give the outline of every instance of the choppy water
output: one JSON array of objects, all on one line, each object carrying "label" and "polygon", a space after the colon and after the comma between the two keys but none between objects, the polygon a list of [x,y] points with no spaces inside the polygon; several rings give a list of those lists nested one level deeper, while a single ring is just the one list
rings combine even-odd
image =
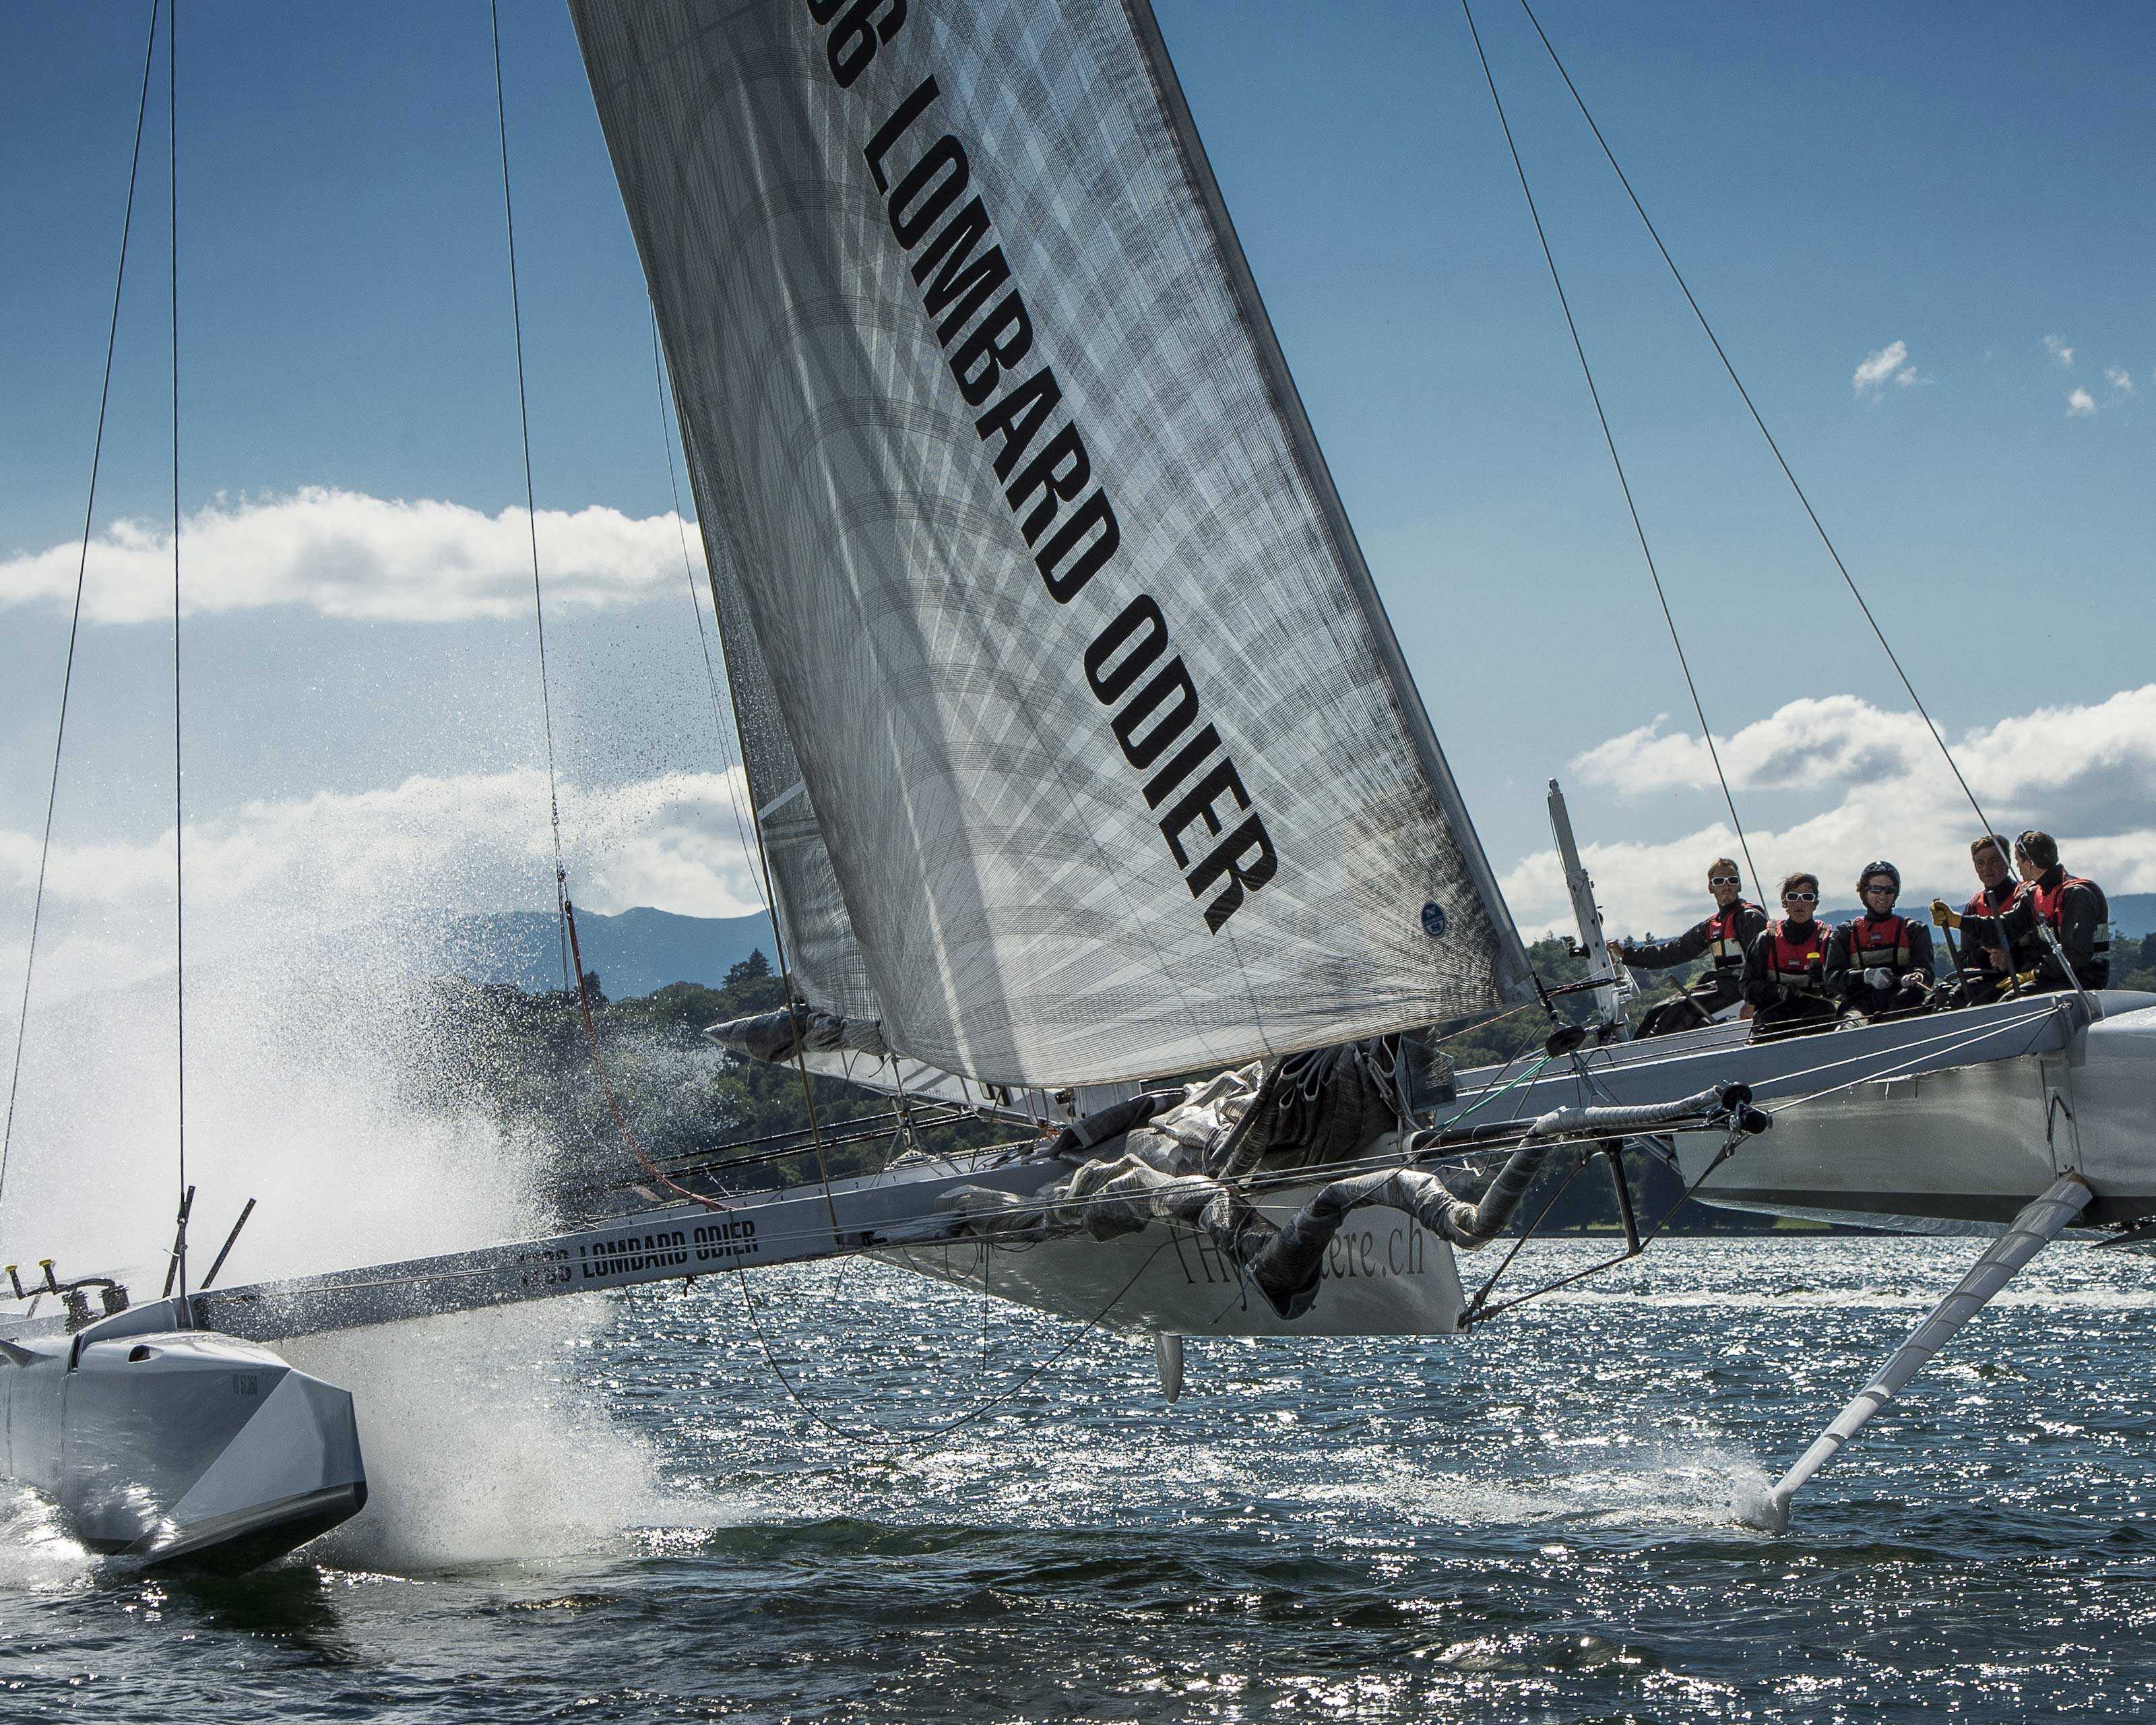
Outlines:
[{"label": "choppy water", "polygon": [[238,1583],[146,1582],[85,1559],[33,1499],[13,1496],[0,1533],[0,1717],[128,1719],[1612,1720],[2156,1717],[2156,1263],[2073,1246],[2054,1249],[1801,1500],[1793,1533],[1767,1538],[1738,1516],[1979,1249],[1971,1240],[1725,1240],[1666,1244],[1640,1266],[1455,1341],[1192,1346],[1185,1400],[1158,1401],[1149,1349],[1095,1335],[1027,1384],[1070,1331],[867,1264],[761,1278],[770,1346],[815,1411],[838,1425],[928,1429],[1016,1392],[941,1440],[892,1445],[819,1428],[773,1379],[730,1282],[321,1346],[304,1358],[360,1393],[376,1501],[311,1558]]}]

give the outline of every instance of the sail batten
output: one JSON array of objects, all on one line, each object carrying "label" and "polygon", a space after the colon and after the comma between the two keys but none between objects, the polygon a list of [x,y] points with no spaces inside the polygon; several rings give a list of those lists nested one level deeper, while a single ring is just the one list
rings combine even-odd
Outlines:
[{"label": "sail batten", "polygon": [[1091,0],[984,0],[929,8],[898,0],[771,0],[721,11],[687,0],[572,0],[596,96],[667,345],[737,697],[752,785],[795,968],[813,1004],[848,1019],[876,1017],[892,1050],[992,1084],[1086,1084],[1238,1060],[1471,1011],[1523,986],[1524,959],[1289,377],[1147,9]]}]

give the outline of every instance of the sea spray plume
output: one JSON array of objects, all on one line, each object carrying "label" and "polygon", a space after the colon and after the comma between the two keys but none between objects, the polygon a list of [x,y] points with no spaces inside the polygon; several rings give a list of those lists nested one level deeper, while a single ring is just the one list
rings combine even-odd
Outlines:
[{"label": "sea spray plume", "polygon": [[[533,1128],[443,1084],[433,981],[394,940],[285,938],[271,928],[251,955],[189,971],[189,1113],[198,1226],[220,1234],[249,1196],[260,1202],[221,1281],[227,1285],[456,1250],[551,1232],[552,1142]],[[603,1401],[579,1398],[557,1381],[573,1340],[607,1321],[605,1307],[564,1322],[562,1307],[307,1340],[288,1354],[357,1390],[372,1496],[341,1548],[414,1565],[589,1545],[609,1515],[649,1518],[656,1489],[646,1450],[613,1428]],[[152,982],[79,999],[44,1014],[25,1076],[19,1174],[7,1220],[9,1255],[56,1256],[65,1272],[121,1268],[139,1298],[161,1287],[171,1220],[169,1132],[173,1050],[168,986]],[[603,1487],[579,1483],[595,1457]]]},{"label": "sea spray plume", "polygon": [[[431,1050],[413,1040],[413,989],[424,981],[399,973],[395,952],[331,942],[263,947],[249,957],[190,968],[190,1116],[202,1142],[191,1159],[203,1226],[222,1227],[250,1195],[260,1204],[223,1279],[229,1282],[475,1245],[542,1230],[551,1217],[534,1196],[539,1147],[529,1134],[509,1134],[475,1110],[414,1106]],[[175,1057],[168,983],[153,980],[50,1008],[29,1046],[18,1134],[21,1179],[6,1220],[8,1250],[80,1267],[127,1270],[137,1293],[160,1286],[170,1229],[169,1131]]]},{"label": "sea spray plume", "polygon": [[609,1415],[601,1386],[589,1383],[588,1345],[613,1322],[613,1302],[593,1297],[310,1337],[284,1347],[295,1364],[352,1389],[373,1491],[367,1510],[310,1552],[329,1563],[404,1573],[470,1563],[525,1560],[619,1546],[625,1530],[657,1523],[705,1525],[712,1508],[663,1491],[651,1445]]}]

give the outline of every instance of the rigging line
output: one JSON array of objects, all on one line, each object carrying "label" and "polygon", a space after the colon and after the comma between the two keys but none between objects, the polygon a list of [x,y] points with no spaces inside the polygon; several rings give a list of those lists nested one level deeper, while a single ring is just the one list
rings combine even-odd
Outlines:
[{"label": "rigging line", "polygon": [[177,1169],[181,1222],[174,1250],[181,1312],[187,1312],[187,1221],[192,1190],[187,1179],[185,1101],[186,1055],[185,1030],[183,735],[182,725],[180,386],[177,259],[179,232],[177,138],[177,0],[172,0],[167,14],[168,150],[171,232],[170,293],[172,444],[172,499],[173,523],[172,641],[174,860],[176,962],[176,1079]]},{"label": "rigging line", "polygon": [[644,1170],[657,1184],[711,1212],[726,1212],[732,1206],[716,1199],[696,1192],[669,1178],[647,1155],[632,1130],[617,1097],[605,1063],[583,976],[580,950],[578,944],[572,906],[563,897],[563,917],[578,978],[576,994],[593,1060],[604,1099],[618,1132]]},{"label": "rigging line", "polygon": [[[716,678],[682,521],[679,485],[667,424],[667,380],[661,352],[654,302],[649,305],[662,446],[667,464],[675,522],[711,696],[721,764],[728,757],[726,728],[720,718]],[[751,822],[755,839],[752,883],[759,888],[770,928],[790,1020],[795,993],[761,826]],[[795,1034],[794,1060],[820,1182],[834,1235],[839,1225],[824,1144],[814,1101],[812,1087],[799,1034]],[[725,774],[730,806],[746,857],[751,849],[732,771]],[[738,702],[734,702],[736,745],[732,752],[740,762],[742,779],[747,780],[745,751],[740,742],[741,722]],[[715,628],[718,624],[716,577],[711,584]]]},{"label": "rigging line", "polygon": [[[1892,1067],[1872,1071],[1821,1091],[1806,1092],[1766,1108],[1765,1111],[1777,1115],[1807,1103],[1843,1092],[1859,1085],[1893,1076],[1924,1060],[1943,1056],[1994,1035],[2051,1018],[2056,1005],[2048,1003],[2037,1010],[1963,1033],[1950,1031],[1903,1046],[1918,1051]],[[1862,1055],[1820,1063],[1784,1076],[1786,1080],[1801,1079],[1861,1062]]]},{"label": "rigging line", "polygon": [[1173,1240],[1172,1235],[1144,1258],[1128,1280],[1051,1355],[1015,1383],[943,1425],[922,1430],[895,1434],[881,1426],[848,1429],[824,1417],[807,1400],[780,1365],[771,1347],[759,1314],[747,1289],[746,1266],[737,1268],[735,1274],[765,1362],[789,1398],[809,1420],[831,1435],[852,1442],[871,1444],[889,1453],[942,1438],[1016,1397],[1073,1351],[1130,1291]]},{"label": "rigging line", "polygon": [[[649,308],[658,412],[662,447],[667,467],[673,510],[691,607],[704,664],[714,726],[722,765],[730,752],[714,662],[702,614],[703,602],[697,591],[681,509],[677,470],[674,460],[672,439],[668,425],[668,397],[655,305]],[[739,799],[730,795],[737,832],[746,857],[749,847],[746,834],[742,829]]]},{"label": "rigging line", "polygon": [[99,406],[76,584],[71,615],[33,911],[4,1132],[0,1132],[0,1195],[3,1195],[15,1115],[57,798],[86,576],[86,569],[116,345],[117,327],[146,116],[146,107],[162,0],[153,0],[145,54],[137,116]]},{"label": "rigging line", "polygon": [[[555,869],[558,941],[565,993],[572,990],[567,922],[567,892],[547,655],[532,467],[515,244],[510,163],[506,137],[498,0],[490,0],[494,75],[511,303],[517,389],[542,709],[542,721],[549,792],[549,814]],[[572,985],[581,993],[581,975]]]},{"label": "rigging line", "polygon": [[1683,676],[1756,891],[1764,901],[1763,888],[1720,758],[1644,528],[1559,274],[1473,17],[1470,0],[1460,2],[1524,196],[1600,425]]},{"label": "rigging line", "polygon": [[1904,687],[1920,713],[1984,832],[1992,830],[1991,824],[1967,782],[1942,733],[1933,721],[1842,558],[1691,290],[1528,2],[1521,0],[1522,7],[1682,293],[1782,471]]}]

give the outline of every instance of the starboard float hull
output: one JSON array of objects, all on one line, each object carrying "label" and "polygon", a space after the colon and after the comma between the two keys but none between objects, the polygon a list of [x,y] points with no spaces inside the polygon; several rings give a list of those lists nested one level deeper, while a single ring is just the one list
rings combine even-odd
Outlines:
[{"label": "starboard float hull", "polygon": [[[1718,1081],[1745,1081],[1776,1122],[1707,1178],[1697,1197],[1748,1209],[1913,1223],[2005,1224],[2063,1173],[2080,1173],[2095,1192],[2085,1219],[2114,1225],[2156,1214],[2156,996],[2105,990],[2089,999],[2061,994],[1755,1044],[1742,1024],[1604,1048],[1582,1057],[1599,1091],[1629,1103]],[[1573,1100],[1581,1081],[1568,1065],[1516,1087],[1483,1117],[1514,1117]],[[1676,1141],[1686,1180],[1698,1179],[1720,1145],[1696,1136]],[[1472,1097],[1473,1073],[1462,1081],[1462,1099]]]},{"label": "starboard float hull", "polygon": [[157,1566],[177,1565],[236,1573],[280,1557],[347,1519],[365,1504],[367,1491],[351,1394],[295,1368],[264,1346],[212,1332],[172,1328],[172,1305],[162,1301],[76,1333],[20,1334],[8,1344],[0,1377],[6,1472],[56,1501],[89,1550]]}]

